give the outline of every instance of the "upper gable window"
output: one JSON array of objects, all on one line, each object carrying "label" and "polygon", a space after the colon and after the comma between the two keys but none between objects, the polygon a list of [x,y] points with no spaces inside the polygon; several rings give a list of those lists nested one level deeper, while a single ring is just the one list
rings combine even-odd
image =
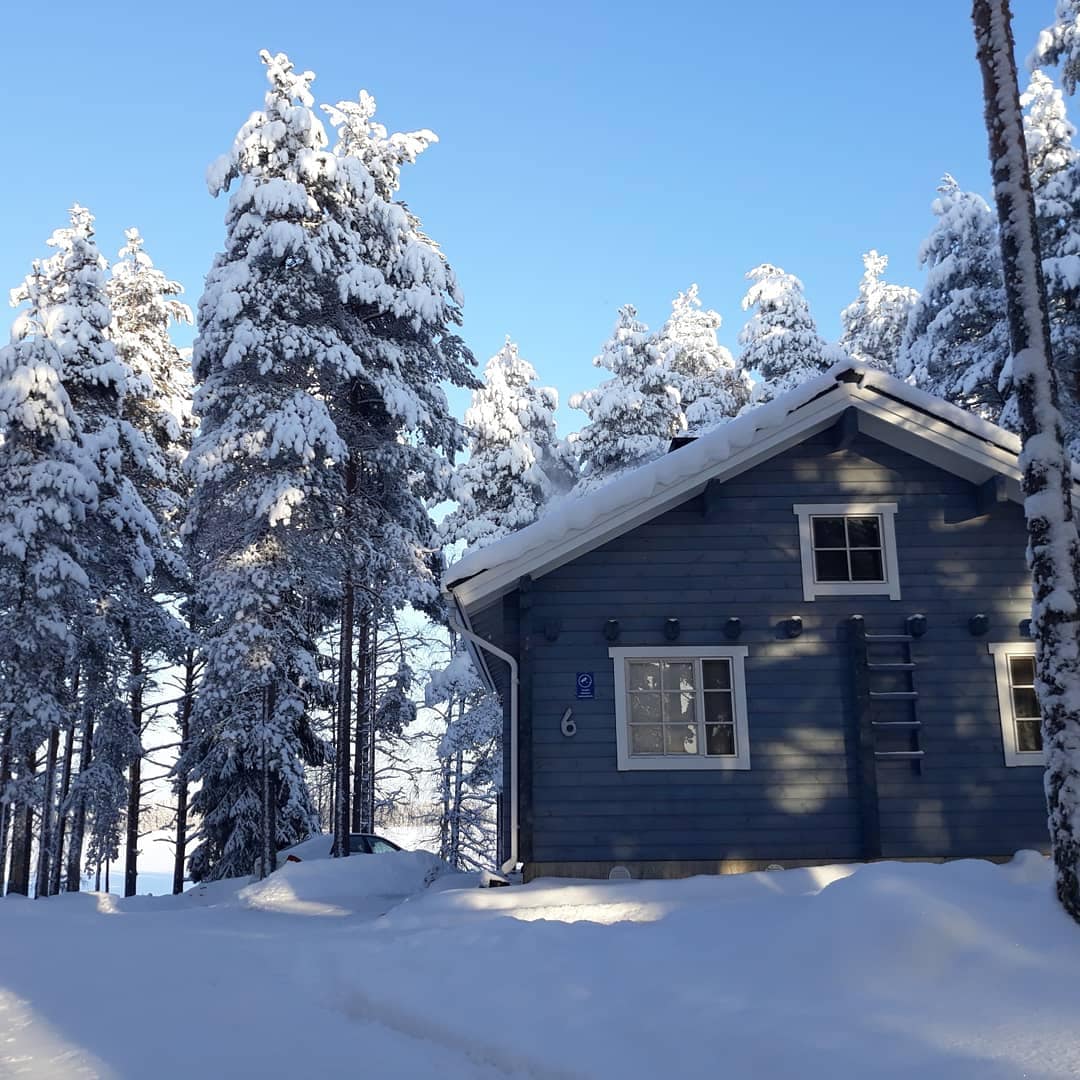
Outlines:
[{"label": "upper gable window", "polygon": [[842,595],[886,595],[895,600],[900,599],[894,520],[897,508],[895,503],[858,504],[852,503],[798,504],[793,507],[799,523],[804,599],[810,601],[819,596]]}]

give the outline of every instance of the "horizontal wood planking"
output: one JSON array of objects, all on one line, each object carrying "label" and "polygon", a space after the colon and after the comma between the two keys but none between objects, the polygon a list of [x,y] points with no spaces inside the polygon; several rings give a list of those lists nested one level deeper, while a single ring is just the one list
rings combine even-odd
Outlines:
[{"label": "horizontal wood planking", "polygon": [[[701,499],[692,500],[535,581],[531,592],[535,852],[537,859],[612,859],[615,846],[647,843],[664,848],[662,858],[681,859],[708,849],[715,858],[739,849],[741,858],[776,857],[781,849],[848,850],[856,829],[851,736],[845,719],[848,677],[846,619],[860,612],[870,633],[898,632],[909,613],[928,616],[928,634],[913,645],[921,743],[927,755],[917,776],[908,762],[883,762],[877,767],[885,854],[923,856],[985,853],[1023,837],[1028,844],[1046,832],[1040,769],[1004,767],[990,640],[1016,640],[1030,607],[1022,511],[1012,504],[997,505],[989,516],[976,518],[973,486],[861,435],[850,449],[830,454],[819,437],[723,485],[716,515],[705,521]],[[613,668],[602,631],[608,618],[620,621],[619,645],[665,645],[664,619],[680,620],[679,645],[724,645],[723,626],[733,615],[742,621],[741,645],[746,645],[751,767],[748,772],[620,772],[616,771]],[[878,597],[826,597],[804,602],[794,502],[895,501],[902,601]],[[596,699],[574,698],[574,676],[583,670],[595,673]],[[989,634],[972,638],[967,620],[978,611],[990,616]],[[557,723],[567,705],[574,710],[578,734],[564,738]],[[779,624],[794,614],[803,620],[802,637],[783,638]],[[502,626],[502,644],[515,648],[516,629]],[[655,837],[650,822],[664,817],[663,839]],[[546,640],[544,626],[557,627],[555,641]]]}]

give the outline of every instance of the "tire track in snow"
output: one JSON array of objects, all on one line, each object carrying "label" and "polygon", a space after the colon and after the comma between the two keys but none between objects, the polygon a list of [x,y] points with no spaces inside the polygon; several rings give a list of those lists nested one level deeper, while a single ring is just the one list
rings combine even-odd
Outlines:
[{"label": "tire track in snow", "polygon": [[585,1074],[552,1067],[541,1062],[525,1058],[513,1051],[471,1039],[428,1018],[377,999],[349,987],[339,999],[335,994],[336,1007],[352,1021],[377,1024],[401,1035],[451,1051],[477,1065],[502,1076],[527,1078],[531,1080],[590,1080]]}]

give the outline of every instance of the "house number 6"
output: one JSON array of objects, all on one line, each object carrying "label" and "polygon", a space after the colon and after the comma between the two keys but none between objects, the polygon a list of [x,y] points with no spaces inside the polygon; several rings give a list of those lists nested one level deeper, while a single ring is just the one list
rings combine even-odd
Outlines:
[{"label": "house number 6", "polygon": [[573,717],[572,709],[568,707],[562,716],[560,724],[562,735],[569,737],[575,735],[577,728],[576,723]]}]

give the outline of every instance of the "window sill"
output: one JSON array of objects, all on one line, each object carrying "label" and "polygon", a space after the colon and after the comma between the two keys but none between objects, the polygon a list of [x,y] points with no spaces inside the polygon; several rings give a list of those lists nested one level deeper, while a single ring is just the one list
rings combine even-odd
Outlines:
[{"label": "window sill", "polygon": [[631,771],[747,771],[751,768],[749,760],[735,757],[705,757],[688,755],[686,759],[671,757],[629,757],[619,760],[618,771],[622,772]]}]

